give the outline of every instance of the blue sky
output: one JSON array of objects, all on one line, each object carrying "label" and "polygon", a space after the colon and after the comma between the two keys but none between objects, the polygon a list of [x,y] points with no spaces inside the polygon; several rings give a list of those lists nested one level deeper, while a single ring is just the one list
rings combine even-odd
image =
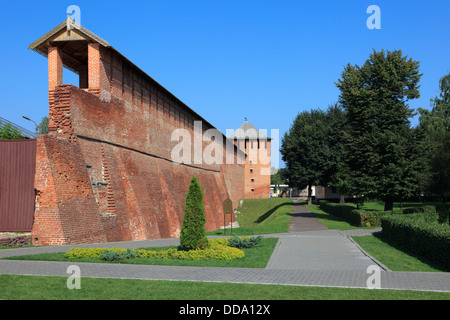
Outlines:
[{"label": "blue sky", "polygon": [[[67,6],[74,4],[81,8],[81,24],[107,41],[116,49],[224,133],[241,125],[245,117],[256,127],[269,130],[278,128],[281,138],[299,112],[312,109],[324,109],[338,100],[339,92],[335,85],[347,63],[362,65],[373,50],[402,50],[404,54],[421,62],[421,98],[410,102],[412,108],[430,108],[430,99],[438,94],[438,80],[450,71],[450,0],[412,1],[349,0],[343,1],[265,1],[241,0],[177,1],[173,0],[143,1],[3,1],[0,12],[1,58],[3,75],[0,81],[0,116],[32,131],[35,125],[21,118],[25,115],[38,122],[48,113],[47,59],[28,49],[28,45],[65,19]],[[374,4],[381,8],[381,30],[369,30],[366,25],[368,6]],[[69,71],[64,72],[64,83],[77,83],[76,77]],[[417,124],[417,119],[412,119],[413,124]]]}]

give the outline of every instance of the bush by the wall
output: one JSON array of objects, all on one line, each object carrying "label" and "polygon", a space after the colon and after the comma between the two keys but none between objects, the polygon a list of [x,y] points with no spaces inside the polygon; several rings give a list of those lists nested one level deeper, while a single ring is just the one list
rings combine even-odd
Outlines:
[{"label": "bush by the wall", "polygon": [[430,212],[425,214],[419,214],[397,215],[386,216],[381,218],[381,224],[384,236],[412,252],[418,255],[426,257],[450,269],[450,226],[437,223],[437,213]]},{"label": "bush by the wall", "polygon": [[207,245],[207,240],[205,230],[206,217],[203,202],[203,191],[197,178],[193,177],[190,184],[185,203],[185,208],[182,227],[181,226],[180,241],[180,245],[183,250],[205,249]]}]

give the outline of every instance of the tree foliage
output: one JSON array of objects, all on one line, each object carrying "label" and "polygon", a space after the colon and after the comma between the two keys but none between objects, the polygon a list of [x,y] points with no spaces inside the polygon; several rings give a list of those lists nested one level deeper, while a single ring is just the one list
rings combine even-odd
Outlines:
[{"label": "tree foliage", "polygon": [[423,164],[429,169],[428,190],[433,194],[441,196],[444,200],[450,196],[450,73],[440,79],[439,85],[440,91],[440,95],[431,100],[431,110],[419,109],[420,115],[419,121],[420,123],[420,129],[424,131],[426,136],[426,140],[430,147],[428,150],[428,162]]},{"label": "tree foliage", "polygon": [[206,218],[203,203],[203,191],[197,178],[193,177],[191,180],[185,203],[185,208],[180,237],[180,247],[184,250],[206,249],[207,244],[207,240],[205,232],[205,228]]},{"label": "tree foliage", "polygon": [[23,139],[23,137],[20,131],[16,128],[11,125],[13,124],[7,123],[5,124],[0,124],[0,139],[6,140],[7,139]]},{"label": "tree foliage", "polygon": [[[290,186],[302,189],[323,183],[323,175],[328,167],[326,161],[330,155],[330,150],[326,142],[326,126],[325,113],[320,110],[312,110],[299,113],[295,119],[288,132],[286,132],[282,140],[281,149],[282,158],[288,169],[288,177]],[[310,199],[311,195],[308,191],[308,198]]]},{"label": "tree foliage", "polygon": [[[343,110],[336,104],[329,107],[326,112],[321,110],[317,110],[305,111],[297,115],[288,132],[286,132],[283,138],[281,148],[282,159],[286,164],[288,172],[289,185],[303,189],[308,187],[308,198],[311,199],[311,187],[319,185],[328,186],[333,178],[337,176],[340,161],[342,144],[341,140],[342,131],[345,126],[345,120]],[[341,179],[343,175],[341,171]]]},{"label": "tree foliage", "polygon": [[415,132],[411,129],[409,118],[413,116],[413,110],[409,108],[408,101],[419,97],[419,81],[421,77],[419,73],[419,63],[402,55],[401,51],[382,51],[378,52],[374,51],[362,66],[348,64],[336,84],[340,91],[339,101],[346,112],[347,126],[344,141],[343,159],[348,170],[348,175],[351,192],[357,195],[380,198],[385,201],[385,210],[391,210],[394,199],[400,199],[411,195],[413,191],[413,186],[417,185],[417,172],[418,162],[415,158],[419,151],[415,142],[417,138]]},{"label": "tree foliage", "polygon": [[271,177],[271,184],[274,185],[280,185],[287,184],[288,182],[288,176],[287,169],[285,168],[279,168],[277,169],[273,167],[271,169],[272,172]]},{"label": "tree foliage", "polygon": [[48,134],[49,130],[48,125],[49,127],[49,118],[45,116],[46,117],[43,117],[41,121],[38,125],[38,131],[39,135],[44,134]]}]

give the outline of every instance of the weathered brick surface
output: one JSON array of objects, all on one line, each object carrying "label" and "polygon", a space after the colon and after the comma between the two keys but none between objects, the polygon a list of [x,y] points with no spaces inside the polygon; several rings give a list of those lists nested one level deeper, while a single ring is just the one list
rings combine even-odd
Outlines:
[{"label": "weathered brick surface", "polygon": [[14,235],[2,237],[0,235],[0,246],[18,247],[29,246],[31,243],[31,235],[26,234],[28,235]]},{"label": "weathered brick surface", "polygon": [[[223,163],[176,164],[171,161],[171,151],[178,141],[170,141],[174,129],[187,129],[192,139],[191,153],[194,154],[194,121],[202,121],[203,132],[213,127],[161,86],[114,52],[96,44],[89,44],[88,78],[89,88],[81,89],[71,85],[54,85],[49,89],[49,134],[38,138],[38,149],[35,187],[37,192],[35,219],[33,230],[33,243],[43,245],[151,239],[178,237],[183,219],[185,198],[191,178],[196,175],[204,191],[204,201],[207,231],[217,229],[224,225],[223,202],[226,198],[231,198],[235,209],[244,194],[244,164],[237,164],[237,157],[245,157],[235,149],[229,150],[223,148]],[[231,152],[232,163],[226,164],[227,152]],[[209,142],[203,142],[201,149],[205,149]]]},{"label": "weathered brick surface", "polygon": [[38,166],[36,172],[35,187],[38,192],[34,224],[32,232],[34,245],[48,245],[74,243],[105,242],[106,238],[104,234],[98,209],[79,144],[51,136],[42,135],[38,137],[37,147],[38,153],[37,160]]}]

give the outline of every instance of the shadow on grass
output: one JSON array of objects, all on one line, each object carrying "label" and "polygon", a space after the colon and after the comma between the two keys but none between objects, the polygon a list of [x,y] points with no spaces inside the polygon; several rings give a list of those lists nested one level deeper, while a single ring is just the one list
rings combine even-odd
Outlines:
[{"label": "shadow on grass", "polygon": [[[284,202],[274,207],[258,217],[254,222],[254,223],[258,223],[258,224],[264,221],[268,218],[275,212],[280,208],[287,205],[291,206],[293,204],[289,202]],[[296,205],[295,202],[294,205]]]},{"label": "shadow on grass", "polygon": [[334,215],[333,214],[323,213],[314,212],[314,217],[317,218],[329,221],[338,222],[342,222],[346,223],[351,226],[359,228],[363,228],[357,224]]},{"label": "shadow on grass", "polygon": [[433,268],[439,270],[443,272],[450,272],[450,268],[438,263],[433,261],[428,258],[418,255],[412,251],[412,250],[401,245],[392,240],[387,237],[381,232],[377,232],[372,235],[377,238],[381,241],[396,249],[405,253],[415,258],[421,262],[428,265]]}]

